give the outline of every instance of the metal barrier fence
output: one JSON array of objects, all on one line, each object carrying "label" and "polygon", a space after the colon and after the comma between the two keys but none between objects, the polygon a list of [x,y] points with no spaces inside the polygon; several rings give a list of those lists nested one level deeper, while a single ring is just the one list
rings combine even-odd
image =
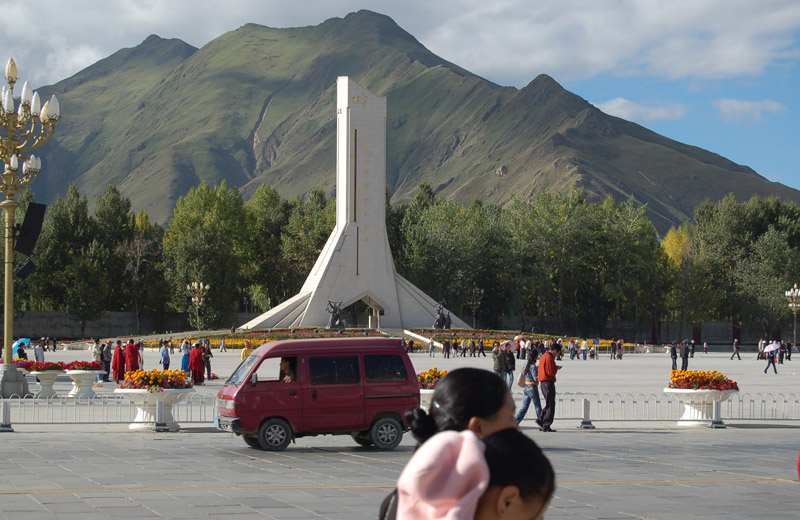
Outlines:
[{"label": "metal barrier fence", "polygon": [[[7,399],[0,399],[4,410],[8,410],[10,424],[66,424],[99,423],[108,424],[133,422],[137,412],[137,404],[155,403],[155,398],[146,394],[134,396],[97,396],[90,398],[57,397],[48,399],[11,397]],[[172,415],[178,423],[213,423],[216,411],[213,395],[203,395],[191,394],[181,401],[172,405]]]},{"label": "metal barrier fence", "polygon": [[[590,421],[677,421],[683,412],[683,406],[677,397],[663,393],[659,394],[597,394],[566,393],[557,395],[556,419],[564,419],[587,420],[584,400],[589,403]],[[743,419],[760,420],[800,420],[800,394],[744,393],[735,393],[727,400],[719,403],[721,419],[738,420]],[[697,397],[694,404],[705,402],[712,403],[707,398]]]},{"label": "metal barrier fence", "polygon": [[[82,399],[59,397],[47,399],[13,397],[0,400],[3,424],[30,424],[131,423],[136,415],[137,403],[149,402],[147,395],[122,397],[114,395]],[[562,393],[557,396],[556,419],[587,422],[598,421],[677,421],[683,412],[683,406],[675,396],[666,394],[598,394]],[[728,400],[719,403],[719,418],[727,420],[776,420],[789,421],[800,420],[800,394],[736,393]],[[178,423],[212,423],[216,415],[215,396],[191,394],[182,401],[173,405],[171,414]]]}]

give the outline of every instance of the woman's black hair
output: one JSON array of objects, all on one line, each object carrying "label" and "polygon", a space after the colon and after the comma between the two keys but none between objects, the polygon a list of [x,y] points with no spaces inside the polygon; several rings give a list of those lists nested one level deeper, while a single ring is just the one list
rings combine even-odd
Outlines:
[{"label": "woman's black hair", "polygon": [[405,414],[406,421],[415,439],[421,444],[437,433],[448,430],[459,431],[466,430],[471,417],[488,418],[497,413],[507,400],[508,386],[497,374],[486,370],[471,368],[460,368],[450,372],[438,382],[432,397],[430,414],[418,407],[408,410]]},{"label": "woman's black hair", "polygon": [[498,486],[503,487],[512,485],[518,487],[521,497],[525,500],[530,500],[542,497],[544,505],[555,491],[555,475],[554,470],[550,462],[535,442],[517,429],[509,428],[492,434],[483,439],[486,447],[484,455],[489,469],[490,477],[489,486]]}]

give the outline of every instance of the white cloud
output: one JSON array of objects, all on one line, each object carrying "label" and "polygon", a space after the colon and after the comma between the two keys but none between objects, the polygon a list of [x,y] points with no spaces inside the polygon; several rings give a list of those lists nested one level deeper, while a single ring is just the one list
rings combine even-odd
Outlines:
[{"label": "white cloud", "polygon": [[683,118],[686,113],[686,107],[684,104],[676,103],[657,105],[647,105],[631,101],[624,98],[616,98],[604,102],[595,104],[599,109],[608,114],[625,119],[642,123],[648,123],[659,120],[675,120]]},{"label": "white cloud", "polygon": [[124,47],[135,46],[151,34],[180,39],[198,47],[228,31],[249,22],[275,27],[316,25],[331,17],[341,17],[365,7],[390,16],[433,52],[497,83],[523,86],[540,73],[548,73],[560,81],[588,79],[600,74],[645,75],[671,79],[722,79],[763,74],[770,65],[799,58],[800,2],[793,0],[567,0],[552,2],[521,0],[408,0],[401,2],[390,0],[298,0],[288,3],[276,0],[193,0],[31,0],[25,3],[0,0],[0,10],[17,23],[7,24],[0,34],[0,49],[16,58],[21,70],[36,71],[27,76],[53,83]]},{"label": "white cloud", "polygon": [[780,103],[772,100],[752,101],[733,99],[717,99],[712,102],[713,105],[723,119],[729,122],[733,121],[751,123],[757,123],[763,120],[766,114],[781,114],[787,112],[787,107]]}]

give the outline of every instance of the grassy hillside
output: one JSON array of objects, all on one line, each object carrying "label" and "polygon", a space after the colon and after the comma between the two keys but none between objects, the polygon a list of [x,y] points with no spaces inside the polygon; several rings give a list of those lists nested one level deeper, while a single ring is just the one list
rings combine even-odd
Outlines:
[{"label": "grassy hillside", "polygon": [[650,216],[661,231],[692,216],[694,206],[706,198],[714,200],[732,191],[742,199],[756,193],[800,201],[800,192],[766,180],[748,168],[701,149],[670,140],[635,124],[605,114],[543,74],[522,89],[498,86],[432,54],[388,17],[362,10],[312,27],[277,29],[250,24],[222,35],[198,50],[182,42],[151,36],[135,48],[122,50],[54,86],[42,89],[44,93],[56,92],[61,100],[63,117],[53,142],[44,151],[45,172],[34,187],[39,200],[50,201],[73,181],[92,199],[111,181],[116,182],[137,208],[146,210],[154,221],[167,222],[177,199],[203,179],[213,184],[225,180],[247,195],[262,183],[269,183],[287,198],[320,187],[332,195],[335,187],[335,77],[345,75],[388,99],[387,132],[387,181],[395,202],[410,199],[420,182],[427,179],[441,195],[467,203],[476,198],[503,204],[515,197],[529,199],[540,191],[584,187],[589,200],[601,200],[610,194],[619,199],[633,195],[648,206]]}]

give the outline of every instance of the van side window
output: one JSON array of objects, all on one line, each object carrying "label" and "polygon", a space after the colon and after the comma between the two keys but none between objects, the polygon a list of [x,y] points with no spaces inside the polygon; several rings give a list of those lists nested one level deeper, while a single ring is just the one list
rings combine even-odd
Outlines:
[{"label": "van side window", "polygon": [[281,372],[281,357],[269,358],[264,359],[257,369],[256,372],[259,382],[270,381],[279,381],[282,375]]},{"label": "van side window", "polygon": [[315,385],[342,384],[351,384],[360,382],[358,360],[358,356],[318,356],[309,358],[309,364],[310,384]]},{"label": "van side window", "polygon": [[408,376],[405,366],[401,357],[397,355],[364,355],[365,374],[366,382],[404,382],[408,380]]}]

